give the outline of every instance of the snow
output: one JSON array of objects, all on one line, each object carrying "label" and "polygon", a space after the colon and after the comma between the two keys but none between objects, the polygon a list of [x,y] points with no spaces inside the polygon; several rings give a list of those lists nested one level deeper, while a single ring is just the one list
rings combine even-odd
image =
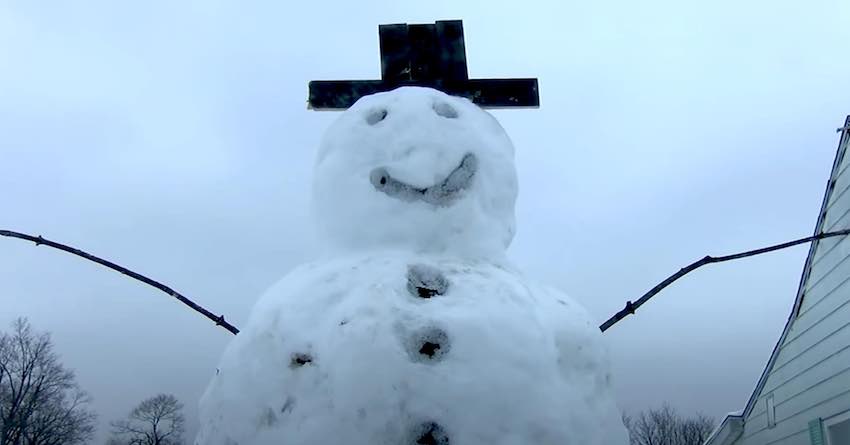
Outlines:
[{"label": "snow", "polygon": [[607,353],[597,328],[579,305],[559,291],[532,282],[513,267],[503,254],[514,232],[513,207],[517,192],[511,143],[495,119],[469,102],[428,89],[406,88],[361,99],[332,125],[321,147],[316,166],[314,192],[315,208],[328,243],[325,256],[292,271],[259,299],[241,333],[228,346],[200,404],[201,429],[197,444],[335,444],[368,445],[439,444],[476,445],[569,443],[623,445],[628,441],[612,394]]}]

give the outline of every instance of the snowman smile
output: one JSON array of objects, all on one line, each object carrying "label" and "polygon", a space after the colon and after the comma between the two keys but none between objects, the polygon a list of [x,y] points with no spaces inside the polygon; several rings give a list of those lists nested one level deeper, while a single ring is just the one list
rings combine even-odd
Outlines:
[{"label": "snowman smile", "polygon": [[422,201],[432,205],[444,207],[453,204],[471,184],[477,169],[477,158],[469,152],[462,159],[459,165],[440,182],[426,188],[416,187],[395,178],[383,167],[374,169],[370,175],[370,181],[376,190],[394,198],[409,202]]}]

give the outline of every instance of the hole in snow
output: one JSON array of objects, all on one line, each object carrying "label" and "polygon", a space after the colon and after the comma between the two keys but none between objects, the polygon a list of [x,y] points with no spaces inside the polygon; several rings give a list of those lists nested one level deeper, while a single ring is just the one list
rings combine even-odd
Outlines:
[{"label": "hole in snow", "polygon": [[422,346],[419,351],[420,354],[428,356],[429,358],[433,358],[440,350],[440,343],[432,343],[426,341]]},{"label": "hole in snow", "polygon": [[433,105],[434,111],[441,117],[453,119],[458,117],[457,111],[450,105],[444,102],[438,102]]},{"label": "hole in snow", "polygon": [[313,362],[313,358],[310,354],[302,353],[296,353],[292,355],[290,366],[292,368],[300,367]]},{"label": "hole in snow", "polygon": [[439,270],[431,266],[418,264],[408,266],[408,277],[407,288],[410,294],[422,298],[430,298],[436,295],[441,295],[445,294],[448,288],[449,282]]},{"label": "hole in snow", "polygon": [[374,125],[384,120],[388,114],[387,109],[381,109],[377,110],[373,110],[368,113],[366,117],[366,122],[370,125]]},{"label": "hole in snow", "polygon": [[269,428],[274,426],[278,422],[278,418],[271,408],[266,408],[260,416],[258,422],[258,426],[261,428]]},{"label": "hole in snow", "polygon": [[281,409],[281,413],[286,413],[291,412],[293,408],[295,403],[295,399],[291,396],[287,396],[286,400]]},{"label": "hole in snow", "polygon": [[417,427],[414,432],[415,444],[424,445],[449,445],[449,439],[444,429],[438,424],[434,422],[425,422]]},{"label": "hole in snow", "polygon": [[408,352],[412,360],[419,362],[434,362],[439,361],[449,352],[450,346],[448,335],[442,330],[434,327],[421,330],[413,334],[408,340],[407,346]]},{"label": "hole in snow", "polygon": [[437,294],[441,294],[441,293],[433,289],[425,287],[416,287],[416,293],[420,298],[424,298],[428,299]]}]

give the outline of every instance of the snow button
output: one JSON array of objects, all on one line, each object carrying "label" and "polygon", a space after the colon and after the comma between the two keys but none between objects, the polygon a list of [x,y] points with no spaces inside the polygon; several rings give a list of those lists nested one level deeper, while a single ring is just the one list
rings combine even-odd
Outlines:
[{"label": "snow button", "polygon": [[305,365],[309,364],[313,362],[313,358],[310,354],[304,353],[296,353],[292,355],[290,365],[291,368],[301,367]]},{"label": "snow button", "polygon": [[428,327],[415,332],[406,342],[408,353],[413,361],[426,363],[441,361],[450,349],[450,344],[448,335],[441,329],[434,327]]},{"label": "snow button", "polygon": [[407,288],[411,295],[421,298],[430,298],[436,295],[443,295],[448,291],[449,282],[439,270],[431,266],[420,264],[416,264],[408,266],[408,277]]},{"label": "snow button", "polygon": [[444,429],[438,424],[434,422],[427,422],[417,426],[414,430],[414,437],[417,439],[412,443],[419,445],[449,445],[449,439]]}]

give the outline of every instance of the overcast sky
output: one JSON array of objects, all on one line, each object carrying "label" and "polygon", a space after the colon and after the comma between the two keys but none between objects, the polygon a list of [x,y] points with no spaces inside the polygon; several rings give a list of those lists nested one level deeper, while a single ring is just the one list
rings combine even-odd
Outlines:
[{"label": "overcast sky", "polygon": [[[509,255],[528,275],[561,288],[583,303],[600,322],[674,271],[705,254],[725,254],[812,234],[837,143],[836,129],[850,111],[850,57],[850,1],[666,2],[456,2],[223,2],[206,0],[194,2],[54,2],[0,1],[0,228],[29,232],[78,246],[169,284],[239,326],[262,291],[312,255],[313,240],[308,205],[312,162],[319,138],[336,114],[306,110],[307,82],[313,79],[379,78],[378,24],[463,19],[471,77],[539,77],[541,109],[493,111],[516,144],[519,180],[518,233]],[[5,330],[16,316],[27,316],[37,329],[51,331],[63,359],[94,398],[102,429],[148,395],[170,391],[186,403],[190,439],[197,427],[196,405],[231,335],[158,291],[81,259],[16,240],[0,238],[0,324]],[[613,354],[617,391],[622,408],[633,411],[667,402],[688,413],[699,411],[716,416],[744,407],[789,314],[808,247],[802,247],[701,269],[662,292],[648,305],[604,334]]]}]

